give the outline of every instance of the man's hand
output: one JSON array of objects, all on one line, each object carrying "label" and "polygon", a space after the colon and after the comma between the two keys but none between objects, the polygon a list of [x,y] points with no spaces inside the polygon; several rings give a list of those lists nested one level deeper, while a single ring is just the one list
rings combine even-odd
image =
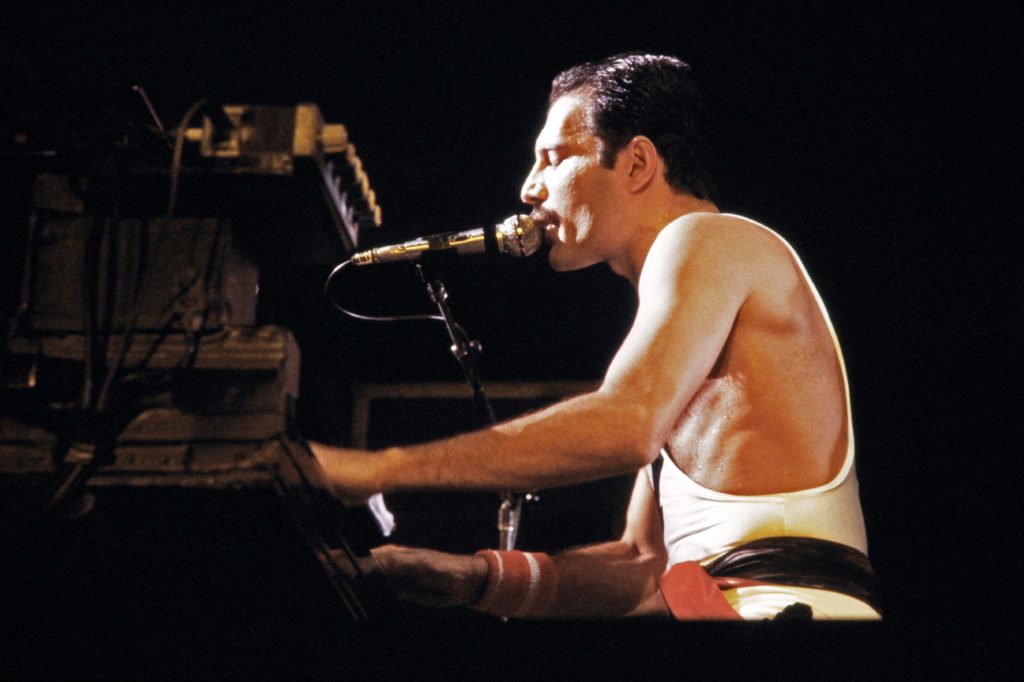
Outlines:
[{"label": "man's hand", "polygon": [[363,505],[373,495],[381,491],[381,485],[376,476],[376,459],[380,456],[366,451],[332,446],[310,441],[309,445],[315,457],[338,496],[346,506],[356,506]]},{"label": "man's hand", "polygon": [[386,545],[372,550],[373,555],[390,584],[399,597],[421,605],[435,607],[473,606],[478,600],[488,573],[487,563],[482,557],[450,554],[432,550],[390,545]]}]

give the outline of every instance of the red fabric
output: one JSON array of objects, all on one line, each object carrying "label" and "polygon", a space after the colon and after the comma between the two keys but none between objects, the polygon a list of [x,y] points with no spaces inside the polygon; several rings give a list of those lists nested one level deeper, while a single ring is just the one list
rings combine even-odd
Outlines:
[{"label": "red fabric", "polygon": [[[683,562],[672,566],[660,579],[660,588],[667,604],[674,617],[679,620],[741,620],[740,616],[722,594],[718,583],[697,562]],[[740,585],[730,585],[731,579],[725,579],[723,586],[727,589]]]},{"label": "red fabric", "polygon": [[504,616],[543,616],[554,600],[557,590],[558,579],[557,568],[549,555],[542,553],[526,553],[519,551],[482,550],[476,554],[484,557],[488,565],[488,576],[483,595],[473,608],[486,612]]}]

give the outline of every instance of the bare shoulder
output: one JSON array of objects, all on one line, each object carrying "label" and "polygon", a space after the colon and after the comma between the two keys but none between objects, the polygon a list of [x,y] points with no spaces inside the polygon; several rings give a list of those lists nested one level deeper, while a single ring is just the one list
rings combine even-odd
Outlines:
[{"label": "bare shoulder", "polygon": [[695,247],[708,250],[727,249],[743,254],[748,252],[759,253],[767,249],[771,252],[781,253],[788,250],[788,245],[777,233],[764,225],[746,217],[733,214],[702,212],[697,212],[684,215],[671,222],[661,232],[653,248],[671,250],[683,246],[687,252]]},{"label": "bare shoulder", "polygon": [[786,242],[776,233],[762,224],[738,215],[705,212],[687,214],[674,220],[663,228],[650,250],[642,279],[657,280],[680,275],[683,271],[696,273],[703,279],[725,277],[734,282],[749,281],[779,270],[779,266],[792,261],[792,251]]}]

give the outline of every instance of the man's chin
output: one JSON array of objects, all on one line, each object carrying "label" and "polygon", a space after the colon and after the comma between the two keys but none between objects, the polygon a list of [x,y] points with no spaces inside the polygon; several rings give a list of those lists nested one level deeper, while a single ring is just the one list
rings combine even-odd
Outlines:
[{"label": "man's chin", "polygon": [[552,270],[558,272],[564,272],[573,270],[574,268],[553,259],[549,258],[549,265]]},{"label": "man's chin", "polygon": [[550,248],[547,255],[548,263],[552,270],[559,272],[569,271],[575,269],[572,264],[565,256],[558,244],[553,244]]},{"label": "man's chin", "polygon": [[573,258],[571,254],[566,254],[563,248],[559,244],[554,244],[548,252],[548,263],[552,270],[559,272],[573,271],[582,269],[593,263],[588,262],[581,262],[579,258]]}]

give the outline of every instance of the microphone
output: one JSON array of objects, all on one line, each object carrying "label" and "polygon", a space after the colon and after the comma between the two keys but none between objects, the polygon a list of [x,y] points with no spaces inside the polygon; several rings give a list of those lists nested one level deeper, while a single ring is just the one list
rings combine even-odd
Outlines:
[{"label": "microphone", "polygon": [[530,256],[537,251],[543,240],[541,228],[527,215],[510,216],[501,223],[489,228],[477,228],[460,232],[445,233],[422,237],[399,244],[379,247],[357,253],[351,257],[350,262],[356,265],[368,265],[387,262],[418,259],[423,253],[442,250],[454,250],[459,254],[478,254],[489,250],[516,257]]}]

